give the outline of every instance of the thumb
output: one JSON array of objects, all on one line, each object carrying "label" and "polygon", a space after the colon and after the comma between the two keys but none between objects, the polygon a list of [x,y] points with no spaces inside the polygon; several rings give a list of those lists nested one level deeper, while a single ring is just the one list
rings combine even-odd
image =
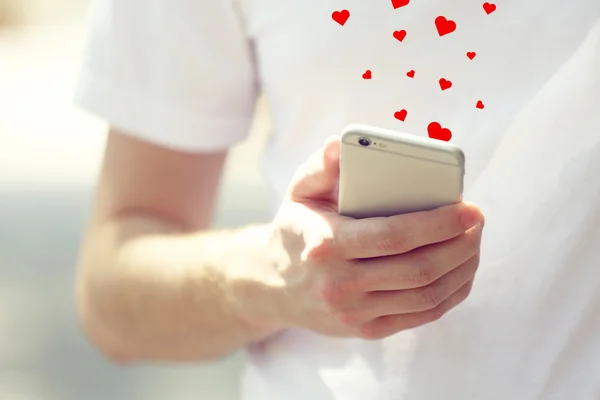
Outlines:
[{"label": "thumb", "polygon": [[328,138],[322,148],[311,155],[307,161],[298,168],[291,183],[289,191],[291,199],[299,202],[309,200],[326,201],[337,204],[339,173],[340,143],[340,137],[333,136]]}]

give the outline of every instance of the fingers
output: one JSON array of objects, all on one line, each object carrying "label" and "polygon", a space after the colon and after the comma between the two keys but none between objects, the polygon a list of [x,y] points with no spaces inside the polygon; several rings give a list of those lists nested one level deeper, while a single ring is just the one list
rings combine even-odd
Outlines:
[{"label": "fingers", "polygon": [[337,188],[339,177],[339,164],[340,142],[339,137],[332,136],[328,138],[322,148],[312,154],[306,162],[298,168],[290,186],[290,195],[293,201],[319,200],[336,201],[337,197],[335,194]]},{"label": "fingers", "polygon": [[347,259],[372,258],[406,253],[414,249],[424,246],[445,241],[457,237],[470,228],[484,220],[483,214],[478,207],[472,204],[462,202],[457,204],[446,206],[430,211],[413,213],[381,218],[349,219],[340,224],[336,233],[336,244],[340,249],[340,253]]},{"label": "fingers", "polygon": [[482,225],[476,225],[460,235],[449,240],[419,248],[404,254],[358,261],[352,269],[352,273],[357,274],[362,282],[365,291],[380,291],[401,290],[425,287],[431,285],[478,254],[480,247],[482,235]]},{"label": "fingers", "polygon": [[363,305],[364,309],[369,311],[371,319],[373,315],[380,316],[423,312],[434,309],[449,298],[469,281],[473,280],[479,265],[479,254],[476,254],[463,264],[429,285],[413,289],[392,291],[374,292],[366,293],[367,300]]},{"label": "fingers", "polygon": [[364,339],[373,340],[381,339],[392,335],[401,331],[415,328],[438,320],[466,299],[471,291],[473,282],[472,279],[436,307],[423,312],[407,314],[399,314],[380,317],[368,323],[361,328],[360,337]]}]

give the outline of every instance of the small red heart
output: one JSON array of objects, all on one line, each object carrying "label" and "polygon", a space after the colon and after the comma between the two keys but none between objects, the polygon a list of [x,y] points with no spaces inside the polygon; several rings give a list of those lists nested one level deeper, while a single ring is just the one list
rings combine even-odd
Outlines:
[{"label": "small red heart", "polygon": [[449,141],[452,137],[452,133],[448,128],[444,128],[437,122],[433,122],[428,125],[427,129],[429,137],[433,139],[436,139],[444,141]]},{"label": "small red heart", "polygon": [[454,21],[446,19],[446,17],[442,16],[438,16],[435,20],[435,24],[439,35],[440,37],[448,34],[454,32],[456,28],[456,24]]},{"label": "small red heart", "polygon": [[339,24],[343,26],[346,23],[350,16],[350,12],[345,9],[340,11],[336,11],[332,13],[332,19]]},{"label": "small red heart", "polygon": [[442,90],[444,90],[448,89],[452,87],[452,82],[443,78],[442,77],[439,81],[439,84]]},{"label": "small red heart", "polygon": [[415,72],[416,71],[412,70],[408,72],[407,73],[406,75],[410,78],[414,78],[415,74]]},{"label": "small red heart", "polygon": [[402,110],[395,112],[394,117],[399,120],[403,122],[404,122],[407,116],[407,110],[403,109]]},{"label": "small red heart", "polygon": [[392,4],[394,9],[397,9],[404,6],[408,5],[410,2],[410,0],[392,0]]},{"label": "small red heart", "polygon": [[467,52],[467,57],[471,60],[473,60],[476,56],[476,52]]},{"label": "small red heart", "polygon": [[494,12],[496,9],[497,8],[495,4],[493,3],[486,2],[483,4],[483,8],[488,15]]},{"label": "small red heart", "polygon": [[393,34],[394,38],[401,42],[403,41],[407,34],[408,33],[404,30],[399,30],[401,31],[395,31]]},{"label": "small red heart", "polygon": [[482,101],[480,100],[479,100],[476,105],[477,108],[480,109],[484,109],[484,105]]},{"label": "small red heart", "polygon": [[372,78],[372,74],[371,70],[366,70],[364,74],[363,72],[362,78],[363,76],[363,79],[370,79]]}]

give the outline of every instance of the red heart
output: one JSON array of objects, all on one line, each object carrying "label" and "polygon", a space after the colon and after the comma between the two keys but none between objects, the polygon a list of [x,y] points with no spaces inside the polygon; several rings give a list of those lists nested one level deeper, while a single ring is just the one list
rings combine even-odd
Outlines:
[{"label": "red heart", "polygon": [[407,34],[408,33],[404,30],[399,30],[401,31],[395,31],[393,34],[394,38],[401,42],[403,41]]},{"label": "red heart", "polygon": [[399,120],[403,122],[404,122],[406,117],[407,117],[407,110],[403,109],[402,110],[395,112],[394,117]]},{"label": "red heart", "polygon": [[370,79],[372,78],[372,74],[371,70],[366,70],[364,74],[362,75],[363,79]]},{"label": "red heart", "polygon": [[332,13],[332,19],[336,22],[343,26],[349,18],[350,16],[350,12],[345,9],[340,11],[336,11]]},{"label": "red heart", "polygon": [[428,125],[427,129],[429,137],[433,139],[436,139],[444,141],[448,141],[452,138],[452,134],[450,130],[446,128],[442,128],[442,126],[437,122],[433,122]]},{"label": "red heart", "polygon": [[482,101],[480,100],[479,100],[476,105],[476,107],[480,109],[484,109],[484,105]]},{"label": "red heart", "polygon": [[444,90],[448,89],[452,87],[452,82],[443,78],[442,77],[439,81],[439,84],[442,90]]},{"label": "red heart", "polygon": [[472,60],[476,57],[476,52],[468,52],[466,53],[468,58]]},{"label": "red heart", "polygon": [[412,70],[408,72],[407,73],[406,75],[410,78],[414,78],[415,74],[415,72],[416,71]]},{"label": "red heart", "polygon": [[439,35],[440,37],[450,33],[454,32],[456,28],[456,24],[455,22],[451,20],[447,20],[444,16],[438,16],[435,20],[435,24]]},{"label": "red heart", "polygon": [[494,3],[489,3],[487,2],[483,4],[483,7],[485,11],[488,15],[495,11],[497,7],[496,6]]},{"label": "red heart", "polygon": [[410,2],[410,0],[392,0],[392,4],[394,9],[397,9],[404,6],[408,5]]}]

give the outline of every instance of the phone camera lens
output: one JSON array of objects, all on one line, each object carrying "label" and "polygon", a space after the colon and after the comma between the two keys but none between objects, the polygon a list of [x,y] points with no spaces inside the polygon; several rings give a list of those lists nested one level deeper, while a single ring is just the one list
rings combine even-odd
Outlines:
[{"label": "phone camera lens", "polygon": [[370,146],[371,142],[369,139],[363,138],[359,138],[358,143],[362,146],[366,147]]}]

